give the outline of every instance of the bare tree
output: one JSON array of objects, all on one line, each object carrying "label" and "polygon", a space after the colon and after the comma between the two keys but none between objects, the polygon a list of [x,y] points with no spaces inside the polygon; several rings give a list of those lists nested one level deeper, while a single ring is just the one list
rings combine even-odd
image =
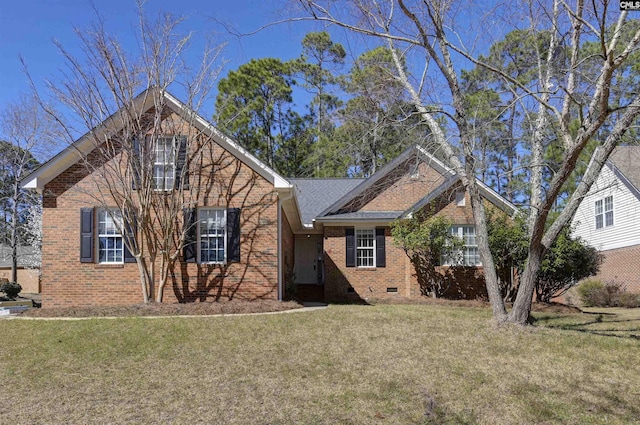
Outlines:
[{"label": "bare tree", "polygon": [[[480,253],[494,318],[501,322],[527,323],[537,276],[544,254],[573,215],[580,201],[592,184],[615,146],[640,113],[640,93],[634,93],[624,105],[613,105],[611,92],[620,68],[640,44],[640,30],[634,29],[624,41],[622,35],[633,21],[627,19],[627,11],[618,11],[619,3],[605,0],[587,5],[583,0],[538,2],[526,2],[492,5],[490,11],[466,8],[470,4],[451,1],[371,0],[354,0],[347,2],[299,0],[301,14],[292,19],[312,19],[338,25],[360,35],[377,38],[386,44],[394,54],[399,80],[408,92],[421,117],[428,126],[439,150],[444,153],[470,194]],[[476,137],[470,124],[470,113],[460,86],[460,70],[465,63],[472,66],[481,66],[494,73],[515,93],[523,93],[518,100],[535,103],[538,110],[528,142],[531,150],[529,220],[529,255],[512,311],[508,314],[500,292],[492,256],[487,243],[486,215],[476,179],[478,165],[474,154]],[[550,33],[547,44],[536,52],[538,75],[537,84],[525,85],[501,69],[482,62],[472,48],[473,42],[487,38],[487,32],[499,31],[513,21],[513,16],[525,16],[518,26],[527,28],[533,36],[542,32]],[[588,141],[598,136],[605,125],[611,129],[601,140],[601,146],[592,156],[586,172],[558,218],[549,227],[549,214],[564,184],[571,175]],[[546,186],[542,179],[544,165],[543,152],[550,125],[557,127],[564,152],[563,161]],[[582,57],[582,46],[588,42],[599,45],[597,55]],[[414,59],[406,71],[401,67],[404,57]],[[568,61],[556,61],[562,47]],[[476,33],[469,33],[473,22],[481,22]],[[500,7],[510,8],[503,17]],[[422,59],[422,69],[417,65],[416,58]]]},{"label": "bare tree", "polygon": [[5,205],[6,223],[8,227],[8,240],[11,251],[11,281],[17,282],[18,247],[26,242],[21,236],[28,230],[25,226],[25,219],[30,206],[39,203],[38,197],[20,187],[20,180],[39,164],[35,157],[36,153],[45,154],[53,147],[54,127],[48,117],[39,107],[34,98],[23,97],[17,101],[6,106],[1,113],[0,126],[4,141],[0,143],[0,164],[2,168],[3,190],[1,202]]},{"label": "bare tree", "polygon": [[39,202],[35,203],[28,208],[27,215],[25,222],[26,232],[26,241],[28,246],[32,248],[29,253],[25,253],[23,260],[24,265],[28,268],[38,270],[38,275],[41,275],[41,259],[42,237],[42,204],[40,199]]},{"label": "bare tree", "polygon": [[[194,206],[199,195],[189,183],[190,169],[197,162],[193,159],[211,144],[211,136],[206,134],[196,124],[200,119],[197,113],[209,96],[220,70],[217,60],[222,46],[207,44],[195,69],[189,66],[191,34],[180,34],[182,19],[163,13],[154,21],[149,21],[139,1],[138,10],[139,52],[129,52],[111,35],[100,19],[87,30],[76,30],[84,56],[74,56],[64,45],[56,44],[66,61],[66,71],[60,79],[47,82],[54,99],[62,106],[56,109],[73,111],[75,115],[70,119],[53,110],[43,95],[39,97],[41,107],[62,126],[69,145],[77,154],[81,165],[76,177],[90,180],[89,186],[75,185],[74,190],[82,191],[101,209],[105,227],[113,226],[122,237],[125,249],[122,255],[134,258],[138,268],[143,302],[162,301],[166,284],[173,266],[182,254],[189,228],[185,224],[183,209]],[[184,105],[167,93],[173,88],[184,95]],[[76,134],[85,134],[77,141]],[[87,246],[90,256],[92,247]]]}]

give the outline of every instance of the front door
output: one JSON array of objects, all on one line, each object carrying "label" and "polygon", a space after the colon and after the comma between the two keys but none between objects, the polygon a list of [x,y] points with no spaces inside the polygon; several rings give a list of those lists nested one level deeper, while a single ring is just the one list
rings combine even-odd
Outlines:
[{"label": "front door", "polygon": [[322,283],[322,257],[323,253],[322,244],[322,235],[295,235],[295,283],[300,284],[315,284]]}]

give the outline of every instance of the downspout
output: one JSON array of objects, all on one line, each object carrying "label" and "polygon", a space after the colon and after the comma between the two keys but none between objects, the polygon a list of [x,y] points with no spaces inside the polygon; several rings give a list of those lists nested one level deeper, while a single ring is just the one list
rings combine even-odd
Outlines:
[{"label": "downspout", "polygon": [[283,237],[282,208],[282,203],[292,198],[293,196],[293,190],[292,188],[285,197],[281,197],[281,193],[278,193],[278,203],[277,220],[278,224],[277,247],[278,256],[277,260],[278,264],[278,300],[282,302],[284,294],[284,290],[283,286],[284,284],[283,253]]}]

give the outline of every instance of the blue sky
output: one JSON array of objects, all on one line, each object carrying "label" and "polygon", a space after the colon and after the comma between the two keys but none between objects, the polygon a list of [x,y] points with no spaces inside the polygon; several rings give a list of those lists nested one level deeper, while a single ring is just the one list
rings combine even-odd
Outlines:
[{"label": "blue sky", "polygon": [[[132,49],[136,48],[136,6],[134,0],[109,0],[92,2],[88,0],[3,0],[0,9],[0,56],[2,63],[0,70],[0,107],[29,91],[28,83],[18,57],[23,55],[33,79],[39,85],[47,78],[55,78],[65,62],[52,41],[57,38],[66,48],[76,51],[79,42],[73,28],[85,28],[96,20],[95,7],[105,22],[106,28],[117,37],[124,46]],[[187,18],[180,30],[195,32],[193,40],[202,40],[208,35],[213,36],[214,40],[228,43],[221,56],[227,61],[226,70],[235,69],[252,58],[267,57],[277,57],[286,60],[300,55],[301,41],[307,32],[321,29],[317,24],[309,23],[280,25],[263,30],[257,34],[240,38],[230,35],[218,21],[223,21],[243,33],[253,31],[268,23],[281,19],[284,14],[282,8],[286,1],[278,0],[148,0],[144,10],[154,18],[160,10]],[[213,105],[205,112],[212,112]]]}]

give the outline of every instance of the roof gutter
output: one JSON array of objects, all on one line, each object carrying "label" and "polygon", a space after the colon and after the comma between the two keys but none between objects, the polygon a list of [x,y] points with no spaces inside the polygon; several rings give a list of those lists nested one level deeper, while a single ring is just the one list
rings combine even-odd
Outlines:
[{"label": "roof gutter", "polygon": [[[279,301],[283,301],[284,295],[284,275],[283,252],[283,220],[282,213],[283,215],[282,203],[291,199],[294,195],[293,187],[289,185],[289,191],[278,191],[277,216],[277,263],[278,275],[277,290],[278,292],[277,297]],[[285,196],[280,196],[282,192]]]}]

